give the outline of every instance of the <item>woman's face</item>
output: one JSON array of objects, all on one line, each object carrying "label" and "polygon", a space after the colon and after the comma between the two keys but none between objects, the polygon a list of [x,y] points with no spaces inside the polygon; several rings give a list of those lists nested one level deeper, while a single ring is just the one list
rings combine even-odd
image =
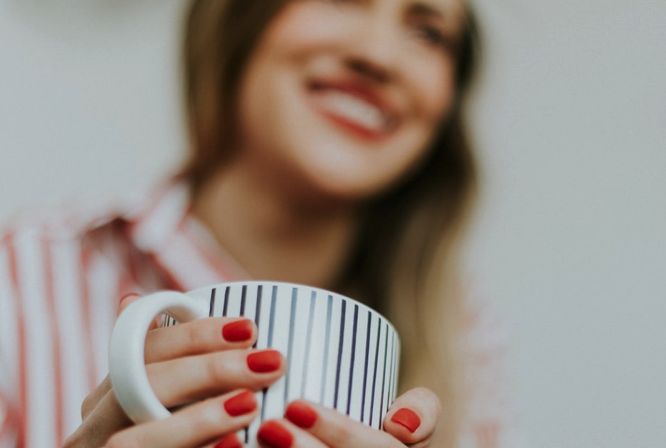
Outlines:
[{"label": "woman's face", "polygon": [[377,194],[405,175],[421,160],[454,99],[455,45],[464,13],[462,0],[292,0],[271,22],[250,60],[240,87],[239,102],[242,149],[241,157],[265,175],[271,175],[302,190],[332,198],[355,201]]}]

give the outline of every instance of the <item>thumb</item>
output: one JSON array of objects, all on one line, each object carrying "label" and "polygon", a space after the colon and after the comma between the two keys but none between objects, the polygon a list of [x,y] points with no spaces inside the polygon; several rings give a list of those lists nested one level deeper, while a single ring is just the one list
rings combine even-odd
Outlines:
[{"label": "thumb", "polygon": [[141,297],[139,293],[134,292],[130,292],[122,296],[118,302],[117,315],[118,316],[132,303],[139,299]]},{"label": "thumb", "polygon": [[[119,302],[118,306],[117,317],[130,305],[138,300],[143,296],[135,292],[131,292],[122,296]],[[149,330],[157,329],[161,324],[161,316],[156,316],[151,323]]]},{"label": "thumb", "polygon": [[436,428],[441,412],[441,405],[439,399],[434,392],[424,388],[416,388],[410,390],[396,399],[384,420],[384,431],[392,435],[402,442],[407,444],[426,443],[430,440]]}]

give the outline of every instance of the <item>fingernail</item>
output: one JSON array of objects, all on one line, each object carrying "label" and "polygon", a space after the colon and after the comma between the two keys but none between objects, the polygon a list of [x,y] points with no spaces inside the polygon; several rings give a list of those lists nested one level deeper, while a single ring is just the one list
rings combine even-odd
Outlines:
[{"label": "fingernail", "polygon": [[274,421],[268,421],[261,426],[257,434],[258,440],[269,448],[290,448],[293,444],[293,437],[291,433],[281,425]]},{"label": "fingernail", "polygon": [[119,306],[123,304],[127,299],[140,296],[140,294],[135,292],[131,292],[127,293],[122,296],[121,297],[118,303],[119,303]]},{"label": "fingernail", "polygon": [[258,373],[264,373],[273,372],[279,370],[282,363],[282,357],[279,351],[273,350],[266,350],[252,353],[247,358],[247,364],[251,371]]},{"label": "fingernail", "polygon": [[300,401],[291,403],[287,408],[285,412],[285,417],[291,422],[303,429],[309,429],[313,427],[317,420],[318,416],[315,410],[310,406]]},{"label": "fingernail", "polygon": [[240,342],[249,340],[252,336],[253,332],[253,326],[251,321],[247,319],[237,320],[239,321],[230,322],[223,326],[222,331],[222,335],[225,340],[231,342]]},{"label": "fingernail", "polygon": [[255,410],[257,406],[256,400],[254,394],[250,391],[243,391],[235,396],[226,400],[224,403],[224,407],[227,413],[231,416],[240,416],[251,412]]},{"label": "fingernail", "polygon": [[418,415],[413,411],[409,409],[405,408],[401,408],[392,416],[391,421],[392,421],[406,428],[410,433],[414,433],[418,429],[421,424],[421,421]]},{"label": "fingernail", "polygon": [[213,448],[242,448],[243,445],[235,434],[229,434],[223,438],[218,441]]}]

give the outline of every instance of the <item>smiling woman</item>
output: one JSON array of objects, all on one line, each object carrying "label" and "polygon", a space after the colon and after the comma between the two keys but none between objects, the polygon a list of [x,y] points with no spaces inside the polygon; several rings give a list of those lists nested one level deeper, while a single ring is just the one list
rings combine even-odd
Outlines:
[{"label": "smiling woman", "polygon": [[[23,316],[23,307],[46,299],[27,283],[42,280],[52,318],[46,319],[55,369],[51,417],[37,401],[33,390],[46,390],[26,373],[42,359],[34,354],[18,355],[13,373],[20,395],[6,407],[15,410],[5,432],[22,446],[42,446],[74,429],[68,416],[83,386],[68,384],[69,373],[85,368],[89,384],[105,369],[91,345],[82,344],[87,362],[74,367],[60,338],[67,316],[56,307],[73,301],[55,296],[78,291],[81,315],[90,317],[91,307],[105,324],[97,326],[84,318],[76,326],[86,339],[105,347],[112,315],[101,303],[110,303],[131,291],[148,292],[165,288],[185,290],[222,280],[255,278],[294,282],[332,289],[360,299],[395,322],[403,342],[402,394],[393,405],[380,429],[353,424],[346,416],[311,403],[292,403],[284,420],[269,422],[258,431],[265,446],[398,447],[406,445],[454,447],[466,420],[467,399],[463,382],[468,354],[460,349],[478,319],[468,316],[457,256],[475,192],[476,169],[462,118],[465,95],[474,73],[478,47],[474,18],[463,0],[261,1],[233,0],[193,0],[187,19],[184,53],[186,106],[190,135],[190,157],[180,172],[142,211],[88,218],[74,228],[66,223],[66,238],[50,233],[64,225],[15,230],[2,241],[2,274],[18,323],[13,325],[21,342],[19,354],[34,349],[37,332]],[[146,360],[157,395],[171,397],[182,409],[163,422],[131,425],[118,407],[107,380],[89,393],[82,407],[83,422],[65,444],[70,447],[97,446],[240,446],[233,433],[256,417],[256,404],[243,389],[262,390],[283,375],[284,365],[274,352],[271,372],[247,371],[246,357],[257,331],[235,346],[219,339],[229,321],[211,319],[174,328],[155,330],[146,348],[167,347],[160,356]],[[500,425],[495,415],[478,420],[479,448],[498,447]],[[185,384],[180,373],[195,365],[221,374]],[[227,411],[240,398],[243,403],[242,416]],[[218,397],[189,406],[192,397]],[[208,425],[213,408],[220,425]],[[202,429],[195,434],[182,428]]]},{"label": "smiling woman", "polygon": [[[308,245],[303,254],[306,259],[314,247],[329,255],[327,262],[285,265],[282,273],[267,269],[263,275],[338,288],[363,299],[395,320],[405,341],[404,385],[428,384],[438,390],[448,409],[442,434],[454,435],[464,398],[459,396],[461,367],[454,354],[462,320],[457,283],[455,244],[459,241],[475,186],[474,162],[462,125],[462,98],[472,77],[477,42],[473,18],[462,2],[448,0],[432,2],[392,1],[312,1],[286,2],[272,21],[270,11],[258,10],[251,5],[215,15],[219,2],[201,2],[191,11],[186,55],[199,56],[188,64],[188,100],[194,145],[185,175],[195,187],[193,200],[198,216],[212,228],[226,228],[216,236],[225,248],[244,255],[253,248],[241,245],[228,220],[214,205],[233,201],[233,177],[253,176],[277,203],[289,204],[327,221],[328,235],[325,247]],[[225,81],[225,59],[239,63],[233,70],[244,70],[242,79]],[[203,39],[204,30],[215,30],[217,38]],[[207,75],[218,82],[195,82]],[[237,25],[230,28],[215,20],[226,20]],[[242,266],[253,263],[248,255]],[[226,133],[218,124],[229,126]]]},{"label": "smiling woman", "polygon": [[[436,8],[409,2],[307,1],[293,3],[262,31],[263,38],[252,54],[242,54],[244,45],[254,45],[259,30],[248,27],[247,32],[236,20],[233,27],[210,23],[216,16],[202,11],[197,27],[216,29],[226,48],[219,48],[223,57],[203,60],[203,55],[214,42],[203,42],[203,29],[192,36],[193,54],[201,58],[189,64],[191,121],[198,150],[191,165],[215,167],[200,156],[206,151],[213,158],[225,157],[236,145],[226,138],[224,153],[214,143],[236,130],[240,141],[252,148],[276,176],[293,175],[331,190],[331,195],[358,199],[379,194],[425,163],[433,139],[452,114],[457,93],[456,76],[458,49],[470,43],[465,41],[462,4],[456,1],[435,2]],[[247,68],[242,80],[222,80],[226,57]],[[238,114],[224,115],[223,108],[222,100],[238,102]],[[224,82],[198,83],[199,76],[214,76]],[[268,11],[259,11],[254,20],[268,20]],[[243,123],[262,122],[247,133]],[[218,95],[217,106],[203,103],[212,101]],[[464,75],[458,77],[461,83],[468,81]],[[238,93],[230,91],[232,86],[238,88]],[[216,147],[206,150],[208,144]]]},{"label": "smiling woman", "polygon": [[[273,194],[308,206],[308,211],[326,217],[329,229],[328,263],[286,266],[282,278],[328,285],[352,292],[397,321],[405,340],[405,385],[420,383],[414,378],[432,372],[449,371],[424,380],[436,387],[447,403],[446,433],[453,435],[459,388],[456,384],[455,342],[460,331],[460,295],[457,291],[455,243],[459,242],[475,186],[475,168],[462,121],[462,100],[472,77],[477,43],[473,18],[462,1],[414,2],[410,1],[305,1],[272,3],[273,12],[249,4],[224,11],[219,2],[199,2],[190,15],[187,51],[188,106],[194,147],[185,174],[194,187],[195,211],[212,228],[227,228],[217,236],[225,248],[247,255],[248,246],[240,246],[227,217],[222,217],[211,204],[233,202],[232,179],[243,165]],[[353,243],[349,245],[349,220],[353,220]]]}]

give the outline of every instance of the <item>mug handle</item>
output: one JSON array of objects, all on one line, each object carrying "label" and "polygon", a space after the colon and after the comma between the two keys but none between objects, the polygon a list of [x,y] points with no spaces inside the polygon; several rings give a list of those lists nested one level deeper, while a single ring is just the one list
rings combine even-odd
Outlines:
[{"label": "mug handle", "polygon": [[112,388],[119,404],[131,420],[138,423],[167,418],[171,414],[156,396],[149,382],[146,371],[144,357],[145,338],[152,321],[158,315],[168,310],[179,322],[183,322],[208,317],[208,310],[198,302],[185,294],[173,291],[163,291],[146,296],[129,305],[121,314],[115,324],[111,337],[109,357],[109,372]]}]

